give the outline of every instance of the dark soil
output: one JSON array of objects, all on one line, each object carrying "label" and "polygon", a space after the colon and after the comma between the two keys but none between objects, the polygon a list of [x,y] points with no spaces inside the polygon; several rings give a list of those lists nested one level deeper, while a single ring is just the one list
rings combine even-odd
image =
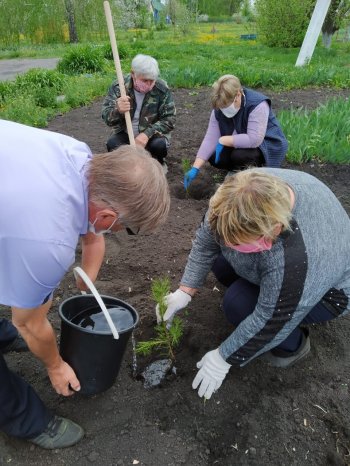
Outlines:
[{"label": "dark soil", "polygon": [[[105,393],[89,398],[77,395],[69,399],[56,395],[49,382],[44,367],[30,354],[6,355],[9,366],[33,385],[50,408],[59,414],[77,421],[86,431],[85,437],[76,447],[48,452],[23,441],[0,435],[0,464],[27,465],[128,465],[137,464],[146,466],[196,465],[251,466],[350,465],[349,352],[350,328],[349,318],[310,328],[312,350],[307,359],[289,370],[279,370],[268,366],[258,359],[242,369],[232,369],[218,392],[205,404],[191,387],[196,371],[196,362],[209,350],[216,348],[232,330],[222,314],[221,307],[223,289],[210,274],[206,283],[183,316],[185,336],[177,354],[177,375],[171,375],[158,388],[146,390],[140,377],[132,377],[132,354],[130,342],[116,384]],[[150,285],[153,278],[170,276],[173,291],[179,283],[195,231],[207,207],[208,199],[223,176],[206,167],[187,198],[183,191],[181,160],[186,157],[193,159],[206,129],[209,115],[209,89],[183,90],[174,91],[178,113],[178,119],[168,160],[169,170],[168,177],[172,195],[172,209],[167,224],[154,236],[129,237],[123,234],[107,238],[106,258],[96,285],[100,292],[129,302],[140,313],[140,323],[135,334],[137,341],[151,338],[155,324],[154,307],[150,297]],[[102,152],[109,131],[100,119],[101,99],[94,104],[55,118],[49,125],[49,129],[67,134],[87,142],[94,152]],[[314,108],[334,96],[350,96],[350,90],[309,89],[281,93],[265,92],[272,97],[274,110],[293,107]],[[350,166],[334,166],[314,162],[292,168],[309,172],[327,183],[350,213],[349,179]],[[55,293],[55,305],[50,314],[50,318],[59,336],[60,328],[57,307],[63,299],[78,293],[71,272]],[[138,373],[143,370],[147,361],[139,358]]]}]

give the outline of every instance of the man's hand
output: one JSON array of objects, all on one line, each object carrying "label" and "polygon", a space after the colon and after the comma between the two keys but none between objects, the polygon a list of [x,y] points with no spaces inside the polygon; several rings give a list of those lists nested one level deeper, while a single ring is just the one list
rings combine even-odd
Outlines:
[{"label": "man's hand", "polygon": [[166,310],[162,319],[159,312],[159,305],[156,306],[156,310],[157,322],[159,324],[163,321],[167,322],[167,326],[171,326],[171,323],[176,313],[180,310],[185,308],[189,304],[191,300],[191,296],[180,289],[179,289],[172,293],[171,293],[165,297],[165,302],[167,306],[167,310]]},{"label": "man's hand", "polygon": [[80,383],[75,374],[73,370],[67,363],[60,359],[59,364],[51,368],[47,368],[48,374],[52,385],[58,394],[65,396],[72,396],[75,392],[80,390]]},{"label": "man's hand", "polygon": [[199,370],[193,382],[192,388],[196,390],[199,386],[198,394],[201,398],[204,394],[205,399],[209,399],[214,392],[219,389],[223,381],[231,366],[224,360],[220,354],[219,349],[214,350],[206,353],[202,359],[197,363],[197,367]]},{"label": "man's hand", "polygon": [[149,139],[145,133],[139,133],[135,139],[135,143],[143,147],[144,148],[147,144],[149,140]]},{"label": "man's hand", "polygon": [[117,99],[116,102],[115,107],[118,112],[122,114],[126,113],[126,112],[130,111],[131,107],[130,102],[130,98],[129,96],[125,96]]},{"label": "man's hand", "polygon": [[186,191],[188,189],[190,185],[197,176],[199,173],[199,169],[194,167],[192,167],[189,171],[188,170],[184,176],[184,185]]}]

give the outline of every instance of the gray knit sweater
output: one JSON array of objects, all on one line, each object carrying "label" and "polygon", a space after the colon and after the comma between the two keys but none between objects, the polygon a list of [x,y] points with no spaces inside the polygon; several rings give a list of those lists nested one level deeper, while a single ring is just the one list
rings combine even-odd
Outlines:
[{"label": "gray knit sweater", "polygon": [[250,282],[260,286],[260,293],[254,312],[244,320],[220,346],[220,352],[223,358],[232,364],[244,365],[252,359],[280,344],[296,327],[318,302],[322,301],[335,316],[349,312],[350,290],[350,219],[340,203],[328,187],[311,175],[298,171],[270,168],[261,169],[286,181],[295,193],[295,204],[293,210],[292,231],[281,234],[270,250],[259,253],[241,253],[225,246],[222,242],[217,241],[212,233],[206,216],[198,231],[180,284],[193,288],[201,287],[217,256],[221,253],[231,265],[237,274]]}]

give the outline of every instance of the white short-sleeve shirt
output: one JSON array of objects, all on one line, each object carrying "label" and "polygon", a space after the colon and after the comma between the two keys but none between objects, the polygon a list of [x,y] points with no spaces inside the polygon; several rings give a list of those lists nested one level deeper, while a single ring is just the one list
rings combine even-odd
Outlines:
[{"label": "white short-sleeve shirt", "polygon": [[88,207],[86,171],[88,162],[92,156],[89,147],[84,143],[64,135],[34,128],[0,119],[0,304],[25,308],[37,307],[57,287],[60,281],[75,259],[75,251],[80,234],[86,234],[88,221]]}]

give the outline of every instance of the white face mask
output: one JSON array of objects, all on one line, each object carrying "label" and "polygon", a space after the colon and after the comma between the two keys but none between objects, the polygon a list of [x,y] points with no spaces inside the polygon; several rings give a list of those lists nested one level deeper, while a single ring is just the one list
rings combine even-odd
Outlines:
[{"label": "white face mask", "polygon": [[220,109],[224,115],[228,118],[232,118],[239,112],[240,108],[236,108],[234,105],[234,103],[231,104],[231,105],[225,108],[222,108]]},{"label": "white face mask", "polygon": [[96,235],[97,236],[101,236],[106,233],[108,233],[112,230],[111,229],[117,220],[117,216],[114,220],[108,229],[98,231],[97,233],[96,231],[95,224],[97,220],[97,216],[93,223],[89,222],[88,227],[88,231]]}]

